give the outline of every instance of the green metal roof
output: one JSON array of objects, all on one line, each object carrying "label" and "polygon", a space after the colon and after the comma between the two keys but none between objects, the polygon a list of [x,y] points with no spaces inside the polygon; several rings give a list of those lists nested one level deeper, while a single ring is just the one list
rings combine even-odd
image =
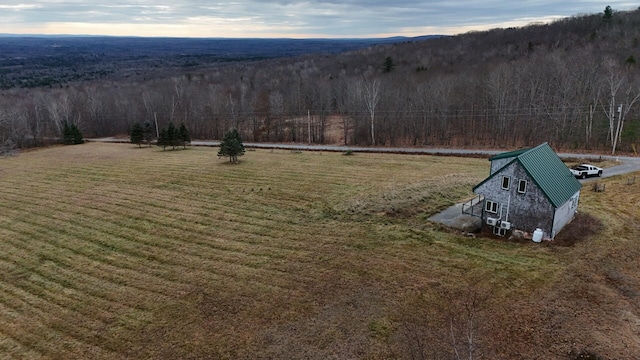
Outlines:
[{"label": "green metal roof", "polygon": [[[523,168],[546,196],[556,209],[563,204],[575,194],[583,186],[575,178],[567,167],[550,147],[546,142],[536,147],[499,154],[489,159],[494,160],[504,158],[515,157],[515,159],[501,168],[508,166],[515,161],[519,162]],[[500,173],[501,169],[474,187],[474,190],[482,184],[494,176]]]},{"label": "green metal roof", "polygon": [[523,153],[532,149],[533,148],[527,148],[525,149],[521,149],[508,152],[501,153],[493,156],[488,159],[491,161],[505,158],[509,158],[521,155]]}]

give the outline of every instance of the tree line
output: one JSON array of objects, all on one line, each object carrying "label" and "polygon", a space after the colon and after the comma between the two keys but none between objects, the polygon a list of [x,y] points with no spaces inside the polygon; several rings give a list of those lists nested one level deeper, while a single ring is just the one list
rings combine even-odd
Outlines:
[{"label": "tree line", "polygon": [[640,135],[640,121],[637,101],[640,95],[640,76],[636,59],[640,54],[640,11],[618,12],[605,9],[604,13],[570,18],[544,25],[538,24],[519,29],[500,29],[395,45],[378,46],[338,55],[310,56],[227,65],[178,76],[151,79],[139,82],[108,80],[81,83],[58,89],[19,89],[3,91],[0,97],[0,135],[20,146],[38,145],[53,137],[61,136],[64,123],[77,124],[88,137],[111,136],[128,133],[133,124],[158,123],[161,128],[173,123],[186,124],[192,137],[202,139],[222,139],[230,129],[236,129],[245,140],[257,142],[292,142],[392,146],[472,146],[511,147],[535,145],[545,141],[558,148],[635,151]]}]

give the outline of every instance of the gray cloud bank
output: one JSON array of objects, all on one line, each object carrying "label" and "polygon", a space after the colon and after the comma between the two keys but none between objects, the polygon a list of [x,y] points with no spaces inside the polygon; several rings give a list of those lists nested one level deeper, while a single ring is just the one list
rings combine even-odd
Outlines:
[{"label": "gray cloud bank", "polygon": [[212,2],[199,0],[173,1],[164,0],[112,1],[97,0],[83,1],[37,0],[33,1],[3,0],[0,9],[0,32],[42,31],[49,32],[68,29],[64,24],[81,24],[80,28],[90,32],[109,32],[108,25],[128,24],[132,35],[146,35],[153,27],[160,31],[164,26],[182,29],[191,27],[204,36],[221,36],[225,37],[275,35],[298,37],[356,37],[406,35],[425,35],[437,33],[453,33],[499,26],[524,25],[528,23],[581,14],[602,12],[606,4],[617,10],[631,10],[639,5],[631,2],[617,1],[606,3],[591,1],[508,1],[496,0],[480,1],[458,0],[443,1],[411,0],[399,2],[376,0],[311,0],[307,1],[287,0],[275,1],[253,0],[241,0],[226,2]]}]

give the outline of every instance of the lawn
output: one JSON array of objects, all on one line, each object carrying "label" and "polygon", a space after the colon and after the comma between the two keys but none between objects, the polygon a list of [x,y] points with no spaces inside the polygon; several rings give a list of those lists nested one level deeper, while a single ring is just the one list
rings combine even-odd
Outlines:
[{"label": "lawn", "polygon": [[[549,348],[549,340],[528,335],[558,316],[575,315],[567,286],[579,287],[583,318],[601,311],[598,322],[619,309],[616,319],[637,321],[636,272],[639,195],[638,185],[628,186],[618,179],[608,180],[606,193],[583,192],[581,209],[605,224],[595,237],[568,247],[466,237],[425,220],[437,211],[472,196],[471,188],[488,174],[489,164],[486,159],[380,154],[357,154],[350,156],[329,152],[248,151],[236,166],[216,157],[216,149],[203,147],[171,152],[122,144],[90,144],[42,149],[0,160],[0,354],[8,358],[229,358],[334,359],[355,358],[407,358],[419,350],[451,354],[450,338],[437,335],[445,318],[437,316],[465,304],[469,288],[484,295],[478,314],[485,316],[477,339],[496,338],[481,344],[486,354],[504,357],[527,349],[534,355]],[[605,307],[590,301],[589,280],[610,290]],[[558,351],[579,350],[584,334],[564,333],[570,343],[557,345]],[[424,338],[436,338],[443,344],[424,346],[410,339],[415,333]],[[544,299],[555,306],[540,314],[533,309]],[[611,354],[640,348],[636,338]],[[613,335],[604,331],[588,338],[594,342]],[[515,322],[506,310],[523,312]],[[562,321],[556,329],[574,329]],[[532,330],[518,328],[531,322]],[[622,237],[616,227],[626,229]]]}]

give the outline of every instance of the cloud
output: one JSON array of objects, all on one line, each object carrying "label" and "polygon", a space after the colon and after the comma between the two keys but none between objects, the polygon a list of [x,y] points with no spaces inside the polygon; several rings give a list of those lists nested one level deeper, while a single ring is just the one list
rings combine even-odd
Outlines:
[{"label": "cloud", "polygon": [[28,4],[24,4],[4,5],[0,4],[0,9],[8,11],[19,11],[29,9],[33,9],[38,7],[38,5]]},{"label": "cloud", "polygon": [[[593,1],[537,1],[527,0],[515,1],[493,0],[481,1],[473,0],[408,0],[400,2],[376,0],[278,0],[274,1],[258,0],[237,0],[229,2],[221,2],[198,0],[137,0],[130,1],[114,0],[34,0],[4,0],[0,8],[0,32],[27,33],[49,32],[122,35],[123,30],[130,35],[154,36],[249,37],[364,37],[398,35],[452,34],[494,27],[514,26],[584,13],[603,12],[605,4]],[[636,5],[629,2],[615,1],[609,3],[614,9],[623,10],[633,9]]]}]

